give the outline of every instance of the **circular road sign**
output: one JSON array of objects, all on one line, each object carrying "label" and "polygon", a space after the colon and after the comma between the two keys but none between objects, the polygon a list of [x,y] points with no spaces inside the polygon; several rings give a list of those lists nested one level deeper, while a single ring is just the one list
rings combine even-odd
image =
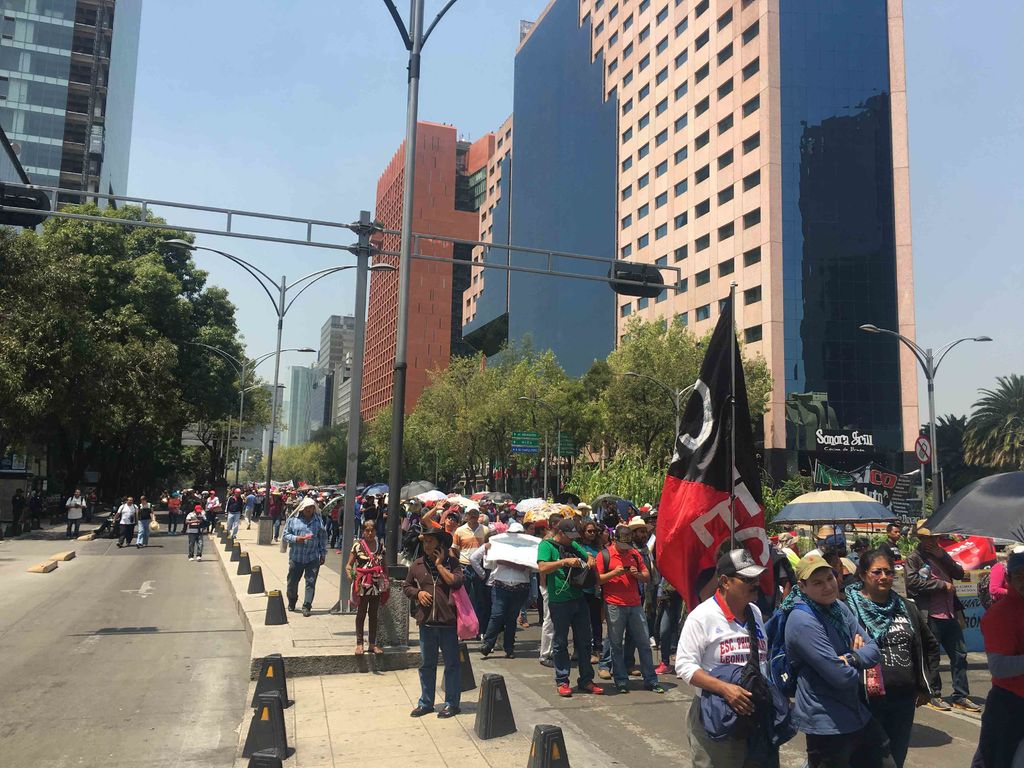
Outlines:
[{"label": "circular road sign", "polygon": [[918,460],[921,464],[926,464],[930,463],[932,454],[932,447],[927,437],[922,435],[917,438],[915,445],[915,453]]}]

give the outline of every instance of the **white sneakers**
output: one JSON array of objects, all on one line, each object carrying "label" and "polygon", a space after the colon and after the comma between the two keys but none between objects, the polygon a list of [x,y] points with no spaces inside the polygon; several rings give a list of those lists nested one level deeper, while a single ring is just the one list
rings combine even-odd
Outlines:
[{"label": "white sneakers", "polygon": [[188,559],[189,561],[193,561],[195,558],[190,556]]},{"label": "white sneakers", "polygon": [[197,556],[196,559],[198,561],[202,561],[202,556],[200,555],[201,556]]}]

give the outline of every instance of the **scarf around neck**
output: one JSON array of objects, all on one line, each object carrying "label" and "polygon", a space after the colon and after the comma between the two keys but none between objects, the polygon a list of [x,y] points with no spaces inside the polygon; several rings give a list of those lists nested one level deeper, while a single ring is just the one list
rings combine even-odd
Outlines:
[{"label": "scarf around neck", "polygon": [[860,581],[847,587],[846,592],[847,598],[850,605],[861,620],[868,633],[877,641],[886,635],[895,617],[900,614],[909,620],[909,615],[901,597],[892,590],[887,603],[881,604],[875,602],[861,592],[863,585]]},{"label": "scarf around neck", "polygon": [[790,593],[780,606],[780,610],[788,612],[794,608],[798,599],[811,608],[820,621],[835,628],[843,642],[848,646],[852,643],[852,637],[850,637],[847,622],[841,606],[841,601],[837,600],[828,606],[823,605],[812,600],[797,586],[793,587]]}]

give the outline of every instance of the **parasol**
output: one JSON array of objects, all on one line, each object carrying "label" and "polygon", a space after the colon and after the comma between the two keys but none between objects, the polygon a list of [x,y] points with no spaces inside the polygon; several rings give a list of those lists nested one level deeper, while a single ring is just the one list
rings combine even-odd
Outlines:
[{"label": "parasol", "polygon": [[839,490],[809,492],[796,498],[786,505],[774,519],[773,523],[785,522],[790,523],[891,521],[896,520],[895,515],[887,508],[869,496],[858,492]]}]

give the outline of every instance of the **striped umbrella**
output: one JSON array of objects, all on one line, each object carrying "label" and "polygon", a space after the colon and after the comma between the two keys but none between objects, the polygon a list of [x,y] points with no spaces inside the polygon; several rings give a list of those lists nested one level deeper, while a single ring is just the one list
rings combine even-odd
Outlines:
[{"label": "striped umbrella", "polygon": [[839,490],[809,492],[796,498],[784,507],[772,522],[800,523],[892,521],[896,519],[895,515],[886,507],[869,496],[858,492]]}]

